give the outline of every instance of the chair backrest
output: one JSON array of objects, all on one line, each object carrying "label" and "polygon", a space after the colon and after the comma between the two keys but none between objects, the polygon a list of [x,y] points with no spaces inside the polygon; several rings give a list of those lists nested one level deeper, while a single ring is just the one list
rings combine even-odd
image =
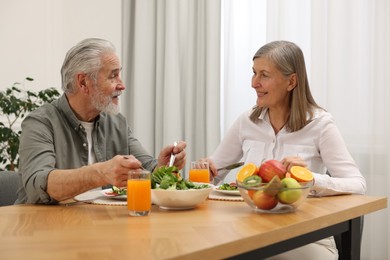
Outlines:
[{"label": "chair backrest", "polygon": [[17,191],[19,187],[19,180],[20,176],[18,172],[8,171],[0,171],[0,206],[13,205],[17,198]]}]

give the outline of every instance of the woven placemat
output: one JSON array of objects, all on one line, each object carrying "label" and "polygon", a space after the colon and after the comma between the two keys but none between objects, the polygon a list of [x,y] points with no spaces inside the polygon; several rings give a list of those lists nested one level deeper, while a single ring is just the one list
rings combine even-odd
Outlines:
[{"label": "woven placemat", "polygon": [[[96,189],[94,190],[88,191],[74,197],[74,200],[85,203],[100,205],[126,206],[127,205],[127,201],[122,198],[118,198],[105,196],[103,195],[102,190],[98,190]],[[208,197],[208,199],[212,200],[229,201],[244,201],[242,197],[241,196],[233,195],[228,195],[220,193],[217,191],[213,190]]]},{"label": "woven placemat", "polygon": [[228,195],[220,193],[217,191],[213,190],[210,194],[208,198],[208,199],[213,200],[230,201],[244,201],[242,197],[241,196],[233,195]]}]

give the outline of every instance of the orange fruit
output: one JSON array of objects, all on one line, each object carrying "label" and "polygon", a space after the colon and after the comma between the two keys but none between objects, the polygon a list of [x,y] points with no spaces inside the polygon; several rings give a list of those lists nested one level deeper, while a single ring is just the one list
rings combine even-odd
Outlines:
[{"label": "orange fruit", "polygon": [[300,166],[292,166],[290,170],[291,177],[295,179],[299,182],[308,182],[313,180],[314,176],[311,171],[304,167]]},{"label": "orange fruit", "polygon": [[236,177],[236,178],[239,182],[243,182],[246,177],[251,176],[257,173],[258,168],[257,167],[254,163],[249,163],[245,165],[237,172]]}]

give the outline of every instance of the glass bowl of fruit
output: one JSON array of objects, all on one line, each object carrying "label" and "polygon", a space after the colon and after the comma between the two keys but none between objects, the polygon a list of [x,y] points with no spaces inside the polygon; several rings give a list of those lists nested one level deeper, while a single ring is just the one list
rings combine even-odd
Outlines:
[{"label": "glass bowl of fruit", "polygon": [[261,165],[259,169],[252,174],[242,179],[237,178],[236,182],[240,193],[245,202],[253,209],[257,212],[264,213],[285,213],[295,211],[307,198],[313,183],[313,174],[307,169],[303,167],[297,166],[292,167],[290,171],[278,174],[277,171],[268,171],[266,178],[265,175],[260,173]]}]

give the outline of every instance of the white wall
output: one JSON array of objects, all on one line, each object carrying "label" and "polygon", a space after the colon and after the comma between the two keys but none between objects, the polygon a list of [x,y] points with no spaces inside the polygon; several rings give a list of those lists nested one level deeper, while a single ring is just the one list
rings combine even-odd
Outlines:
[{"label": "white wall", "polygon": [[15,82],[23,82],[25,77],[33,77],[34,81],[26,83],[25,88],[38,90],[50,87],[61,88],[60,69],[67,50],[84,38],[93,37],[103,38],[112,41],[117,48],[117,53],[121,58],[122,0],[4,0],[0,0],[0,91],[10,87]]}]

